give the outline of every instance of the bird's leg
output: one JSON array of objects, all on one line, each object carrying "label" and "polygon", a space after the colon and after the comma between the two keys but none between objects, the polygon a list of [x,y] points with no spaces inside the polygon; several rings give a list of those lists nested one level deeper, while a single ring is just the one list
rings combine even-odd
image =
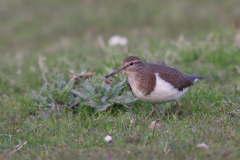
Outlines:
[{"label": "bird's leg", "polygon": [[156,111],[156,107],[154,103],[153,106],[152,110],[149,115],[144,119],[147,120],[148,120],[151,115]]},{"label": "bird's leg", "polygon": [[175,116],[177,116],[180,110],[181,103],[178,101],[176,101],[177,106],[177,110],[176,111]]}]

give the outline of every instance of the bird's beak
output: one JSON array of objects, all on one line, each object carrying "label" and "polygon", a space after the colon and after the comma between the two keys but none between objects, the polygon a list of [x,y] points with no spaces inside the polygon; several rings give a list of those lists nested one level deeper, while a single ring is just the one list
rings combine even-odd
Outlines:
[{"label": "bird's beak", "polygon": [[122,72],[123,68],[120,67],[120,68],[111,73],[104,77],[107,78],[114,75],[119,73]]}]

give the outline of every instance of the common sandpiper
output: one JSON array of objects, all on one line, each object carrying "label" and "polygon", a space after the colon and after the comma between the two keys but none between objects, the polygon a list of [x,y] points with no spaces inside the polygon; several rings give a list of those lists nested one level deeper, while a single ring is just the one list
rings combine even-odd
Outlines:
[{"label": "common sandpiper", "polygon": [[193,84],[195,82],[202,79],[206,79],[206,77],[201,77],[197,75],[187,75],[181,72],[174,68],[169,67],[165,65],[161,65],[153,63],[145,63],[139,58],[135,56],[129,56],[124,59],[120,68],[109,74],[105,78],[112,76],[119,73],[126,73],[128,77],[127,78],[127,83],[129,88],[135,96],[143,101],[151,103],[153,106],[152,110],[146,118],[146,121],[156,110],[156,104],[160,104],[169,102],[176,101],[177,107],[176,115],[178,114],[181,105],[179,101],[180,97],[183,96],[186,92]]}]

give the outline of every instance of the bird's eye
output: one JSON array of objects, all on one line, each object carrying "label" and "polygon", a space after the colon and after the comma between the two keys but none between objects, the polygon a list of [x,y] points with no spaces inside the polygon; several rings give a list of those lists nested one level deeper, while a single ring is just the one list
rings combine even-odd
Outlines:
[{"label": "bird's eye", "polygon": [[134,64],[134,62],[132,62],[128,65],[133,66]]}]

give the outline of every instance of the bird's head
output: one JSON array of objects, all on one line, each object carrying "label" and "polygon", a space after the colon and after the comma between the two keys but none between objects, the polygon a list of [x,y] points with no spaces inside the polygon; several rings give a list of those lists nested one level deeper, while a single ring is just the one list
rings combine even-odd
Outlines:
[{"label": "bird's head", "polygon": [[140,70],[141,70],[142,67],[144,63],[141,59],[135,56],[128,56],[130,57],[126,57],[122,62],[122,64],[120,68],[109,74],[104,78],[107,78],[116,74],[121,73],[125,73],[129,75],[134,73]]}]

